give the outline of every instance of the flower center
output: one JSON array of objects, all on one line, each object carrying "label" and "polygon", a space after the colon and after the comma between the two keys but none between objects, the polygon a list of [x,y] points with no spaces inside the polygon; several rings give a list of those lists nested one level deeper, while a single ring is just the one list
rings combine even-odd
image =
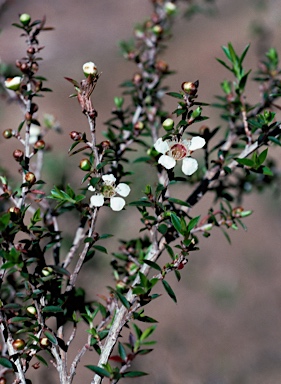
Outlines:
[{"label": "flower center", "polygon": [[114,187],[111,185],[103,185],[101,189],[101,192],[104,197],[109,198],[113,197],[116,193]]},{"label": "flower center", "polygon": [[169,155],[175,159],[176,160],[180,160],[186,157],[187,155],[187,149],[183,144],[177,143],[170,148]]}]

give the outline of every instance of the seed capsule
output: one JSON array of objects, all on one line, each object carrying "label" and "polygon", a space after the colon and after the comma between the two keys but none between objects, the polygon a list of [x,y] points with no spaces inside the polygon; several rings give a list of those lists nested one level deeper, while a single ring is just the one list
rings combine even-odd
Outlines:
[{"label": "seed capsule", "polygon": [[91,164],[89,160],[87,159],[82,159],[80,162],[79,166],[81,170],[86,171],[90,171],[91,167]]},{"label": "seed capsule", "polygon": [[25,346],[25,341],[22,339],[16,339],[12,344],[14,349],[17,350],[23,350]]},{"label": "seed capsule", "polygon": [[21,162],[23,160],[24,156],[24,152],[22,150],[18,149],[17,149],[13,152],[13,156],[14,158],[17,162]]},{"label": "seed capsule", "polygon": [[12,129],[8,129],[3,132],[3,137],[6,139],[8,139],[12,137],[13,136],[13,132]]}]

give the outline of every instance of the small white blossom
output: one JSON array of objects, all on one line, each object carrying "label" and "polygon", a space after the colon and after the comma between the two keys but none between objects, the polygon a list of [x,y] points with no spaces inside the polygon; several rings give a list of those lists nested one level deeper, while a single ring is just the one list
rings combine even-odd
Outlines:
[{"label": "small white blossom", "polygon": [[85,76],[92,75],[96,75],[98,72],[98,70],[96,66],[93,62],[88,62],[83,65],[83,71],[85,75]]},{"label": "small white blossom", "polygon": [[[125,205],[125,201],[122,197],[128,196],[130,192],[130,187],[124,183],[119,183],[116,187],[115,185],[116,179],[113,174],[111,174],[102,176],[103,184],[100,189],[97,193],[95,188],[91,186],[88,189],[96,193],[90,198],[90,207],[100,207],[104,205],[104,199],[109,197],[110,201],[110,206],[113,211],[119,211],[123,209]],[[121,197],[119,197],[115,194],[119,194]]]},{"label": "small white blossom", "polygon": [[8,89],[13,90],[15,91],[19,89],[21,84],[22,78],[23,77],[17,76],[16,76],[12,78],[7,78],[4,83],[5,83],[5,87]]},{"label": "small white blossom", "polygon": [[30,131],[29,144],[33,145],[34,144],[38,141],[38,138],[41,132],[40,127],[34,124],[31,124],[30,127]]},{"label": "small white blossom", "polygon": [[205,139],[197,136],[189,140],[167,140],[163,141],[163,139],[159,138],[154,145],[154,148],[162,154],[157,162],[167,169],[172,169],[176,164],[177,160],[182,160],[182,171],[184,174],[189,176],[196,172],[198,168],[198,164],[196,160],[190,157],[192,152],[197,149],[201,148],[206,144]]}]

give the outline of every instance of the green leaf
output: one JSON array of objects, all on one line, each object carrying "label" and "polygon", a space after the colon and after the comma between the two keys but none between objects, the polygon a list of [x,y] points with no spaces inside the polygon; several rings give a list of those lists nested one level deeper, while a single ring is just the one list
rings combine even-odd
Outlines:
[{"label": "green leaf", "polygon": [[0,231],[4,231],[7,227],[9,225],[10,217],[10,213],[3,213],[5,214],[1,215],[0,220]]},{"label": "green leaf", "polygon": [[263,166],[262,169],[262,173],[265,175],[272,176],[274,175],[272,171],[267,166]]},{"label": "green leaf", "polygon": [[21,305],[20,305],[16,303],[11,303],[4,305],[3,309],[8,310],[17,310],[17,311],[21,309]]},{"label": "green leaf", "polygon": [[217,61],[230,71],[232,72],[232,70],[223,60],[216,58]]},{"label": "green leaf", "polygon": [[127,357],[127,355],[124,347],[119,341],[118,346],[118,351],[119,355],[124,362],[126,361]]},{"label": "green leaf", "polygon": [[9,319],[9,323],[17,323],[21,322],[30,321],[30,317],[16,316],[14,317],[13,317]]},{"label": "green leaf", "polygon": [[239,159],[241,158],[237,158],[234,160],[236,160],[238,164],[244,165],[250,167],[254,167],[254,165],[255,165],[253,160],[245,158]]},{"label": "green leaf", "polygon": [[165,224],[160,224],[157,229],[158,229],[159,232],[163,235],[165,235],[166,234],[168,230],[168,226]]},{"label": "green leaf", "polygon": [[45,331],[44,332],[44,333],[47,338],[52,344],[57,345],[58,345],[58,343],[57,339],[52,332],[51,332],[47,330]]},{"label": "green leaf", "polygon": [[281,146],[281,142],[276,138],[273,136],[268,136],[268,139],[274,143],[280,146]]},{"label": "green leaf", "polygon": [[149,286],[149,279],[141,272],[139,272],[140,282],[142,287],[144,288],[148,288]]},{"label": "green leaf", "polygon": [[0,365],[1,365],[6,368],[11,369],[13,369],[13,365],[11,361],[4,357],[0,357]]},{"label": "green leaf", "polygon": [[134,201],[129,203],[128,205],[131,206],[144,206],[151,207],[152,205],[152,203],[150,201],[146,200],[137,200],[139,201]]},{"label": "green leaf", "polygon": [[155,331],[156,327],[156,325],[152,325],[154,326],[149,327],[143,331],[143,332],[140,337],[140,341],[144,341],[147,338]]},{"label": "green leaf", "polygon": [[48,366],[48,364],[45,359],[41,356],[37,354],[35,356],[43,365]]},{"label": "green leaf", "polygon": [[149,260],[144,260],[144,263],[157,270],[161,272],[162,270],[160,266],[156,263]]},{"label": "green leaf", "polygon": [[268,148],[266,148],[258,157],[258,165],[264,164],[263,163],[266,159],[268,151]]},{"label": "green leaf", "polygon": [[200,218],[200,216],[198,216],[193,218],[192,218],[188,224],[187,229],[189,233],[197,224]]},{"label": "green leaf", "polygon": [[143,157],[136,158],[133,162],[133,163],[146,162],[150,161],[151,159],[151,158],[147,156],[143,156]]},{"label": "green leaf", "polygon": [[179,217],[173,212],[171,212],[171,220],[172,224],[176,230],[177,232],[182,233],[181,221]]},{"label": "green leaf", "polygon": [[162,283],[165,289],[168,294],[172,299],[176,304],[177,302],[176,296],[175,294],[168,282],[166,280],[162,280]]},{"label": "green leaf", "polygon": [[130,371],[126,372],[122,375],[124,378],[127,377],[139,377],[143,376],[148,375],[147,373],[140,371]]},{"label": "green leaf", "polygon": [[42,311],[42,312],[55,313],[63,312],[63,309],[61,307],[57,306],[45,306]]},{"label": "green leaf", "polygon": [[249,48],[250,48],[250,44],[247,44],[247,45],[242,53],[242,54],[239,60],[239,64],[241,65],[247,53]]},{"label": "green leaf", "polygon": [[115,293],[118,297],[121,302],[125,307],[126,309],[130,309],[131,305],[124,295],[123,296],[120,292],[116,291],[115,292]]},{"label": "green leaf", "polygon": [[97,374],[101,377],[106,377],[110,378],[110,373],[106,370],[100,367],[93,365],[86,365],[85,367],[89,369]]},{"label": "green leaf", "polygon": [[175,98],[183,100],[181,99],[183,99],[183,95],[179,93],[173,92],[167,92],[166,94],[170,96]]},{"label": "green leaf", "polygon": [[107,249],[105,247],[98,245],[93,245],[93,248],[99,251],[107,254]]},{"label": "green leaf", "polygon": [[175,204],[178,204],[182,206],[190,207],[190,204],[189,204],[185,201],[175,198],[170,197],[169,199],[168,197],[168,201]]}]

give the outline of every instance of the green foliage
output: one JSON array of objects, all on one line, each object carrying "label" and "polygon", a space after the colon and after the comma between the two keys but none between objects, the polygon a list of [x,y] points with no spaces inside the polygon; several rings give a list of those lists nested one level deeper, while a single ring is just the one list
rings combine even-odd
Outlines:
[{"label": "green foliage", "polygon": [[[150,340],[158,320],[148,316],[149,304],[160,296],[157,292],[157,284],[162,283],[166,294],[176,303],[176,294],[166,278],[172,271],[178,281],[191,253],[199,250],[201,235],[207,238],[219,228],[230,243],[230,230],[247,229],[243,220],[253,212],[241,206],[243,196],[254,189],[277,188],[280,172],[271,152],[280,147],[280,124],[275,111],[281,86],[278,54],[275,49],[269,49],[254,79],[261,88],[261,99],[252,104],[246,102],[245,93],[251,71],[244,68],[244,60],[250,48],[248,44],[239,56],[231,43],[221,48],[227,60],[217,59],[220,64],[230,72],[231,78],[221,81],[222,94],[217,96],[218,101],[214,106],[221,109],[222,127],[210,127],[200,124],[209,118],[204,116],[205,102],[199,101],[199,80],[182,82],[181,91],[168,92],[164,82],[167,76],[172,74],[167,63],[158,57],[171,34],[173,22],[178,13],[176,2],[152,1],[153,17],[135,27],[135,40],[119,43],[124,57],[134,63],[138,70],[133,77],[123,82],[123,96],[115,96],[112,116],[105,124],[104,141],[97,143],[96,128],[99,121],[91,97],[101,76],[93,62],[84,64],[95,69],[80,81],[67,77],[89,126],[89,132],[72,131],[69,136],[73,142],[67,152],[71,156],[83,154],[84,158],[78,162],[81,173],[81,188],[79,193],[64,180],[46,193],[40,164],[44,161],[45,136],[48,130],[60,131],[56,122],[50,115],[44,116],[42,126],[37,117],[37,98],[50,90],[42,84],[47,80],[37,74],[41,58],[37,54],[43,49],[39,44],[40,32],[51,29],[45,27],[45,19],[33,21],[27,14],[20,15],[20,23],[15,23],[27,41],[27,56],[16,62],[20,73],[15,94],[24,111],[24,118],[15,129],[7,129],[3,138],[19,140],[22,149],[12,153],[20,168],[21,179],[9,185],[7,176],[1,176],[0,254],[1,260],[1,324],[7,348],[3,348],[0,364],[14,373],[14,382],[23,382],[33,355],[45,366],[52,360],[61,380],[66,377],[69,384],[73,382],[78,362],[90,348],[99,356],[98,364],[85,366],[95,375],[95,382],[100,383],[105,377],[113,384],[124,378],[142,377],[147,373],[128,369],[136,357],[150,353],[155,342]],[[106,240],[114,235],[98,233],[100,212],[110,207],[114,211],[122,210],[130,190],[134,188],[131,163],[142,163],[142,171],[154,175],[154,181],[147,185],[142,173],[138,177],[143,189],[127,204],[127,210],[139,215],[139,227],[133,222],[134,238],[119,240],[120,245],[112,254],[111,266],[113,282],[102,295],[78,287],[77,279],[86,262],[94,257],[108,259],[109,253]],[[88,327],[81,349],[70,363],[70,368],[66,366],[68,351],[81,321]],[[65,245],[61,218],[72,210],[76,228],[71,246]],[[213,200],[205,213],[202,208],[199,216],[193,216],[191,208],[207,194],[213,194]],[[186,1],[186,14],[205,10],[211,1]],[[164,104],[165,96],[170,96],[175,100],[174,112],[166,111]],[[192,156],[196,148],[201,156],[199,162]],[[70,338],[64,336],[64,327],[72,330]],[[177,165],[181,163],[182,175],[178,176]],[[169,262],[162,262],[165,254],[169,257]],[[18,353],[14,351],[18,339]]]}]

